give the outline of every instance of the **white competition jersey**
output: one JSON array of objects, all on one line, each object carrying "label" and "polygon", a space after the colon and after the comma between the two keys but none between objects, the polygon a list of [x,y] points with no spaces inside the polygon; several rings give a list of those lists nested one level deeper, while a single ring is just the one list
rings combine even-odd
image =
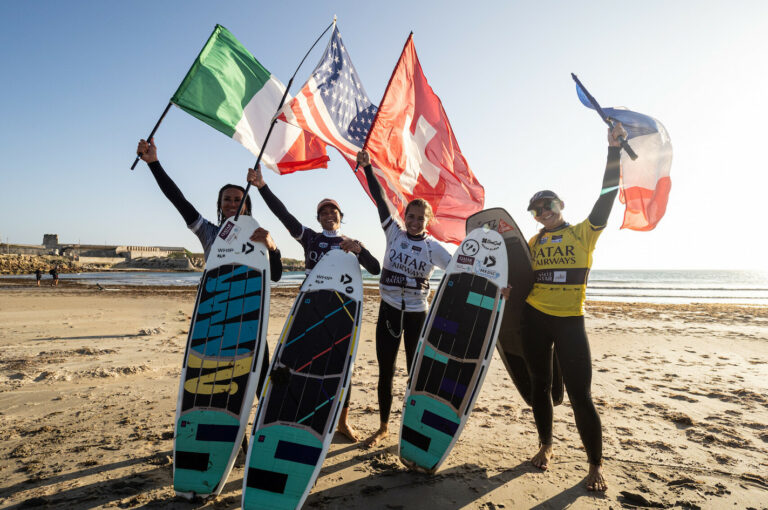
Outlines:
[{"label": "white competition jersey", "polygon": [[380,280],[380,293],[383,300],[398,310],[402,310],[404,301],[406,312],[427,311],[427,298],[429,294],[429,280],[436,266],[445,269],[451,260],[451,255],[435,239],[428,235],[416,239],[409,236],[404,228],[390,216],[382,225],[385,232],[387,247]]}]

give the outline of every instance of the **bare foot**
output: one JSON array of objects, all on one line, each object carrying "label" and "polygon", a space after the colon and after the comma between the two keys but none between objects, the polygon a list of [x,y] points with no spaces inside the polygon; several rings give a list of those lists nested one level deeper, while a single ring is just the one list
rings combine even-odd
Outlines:
[{"label": "bare foot", "polygon": [[602,473],[602,466],[590,464],[589,467],[589,472],[586,479],[586,487],[588,491],[594,491],[603,492],[607,490],[607,485]]},{"label": "bare foot", "polygon": [[534,466],[544,471],[548,469],[548,464],[552,457],[553,451],[552,444],[541,444],[540,448],[536,455],[535,455],[529,460]]},{"label": "bare foot", "polygon": [[366,448],[370,448],[378,444],[388,436],[388,424],[382,424],[378,430],[371,436],[365,440],[364,444]]},{"label": "bare foot", "polygon": [[358,438],[356,434],[356,430],[349,425],[349,423],[340,421],[337,428],[337,432],[338,432],[353,442],[357,442]]},{"label": "bare foot", "polygon": [[343,407],[339,420],[337,428],[337,432],[341,433],[345,437],[353,442],[357,442],[358,440],[355,429],[349,425],[348,421],[349,407]]}]

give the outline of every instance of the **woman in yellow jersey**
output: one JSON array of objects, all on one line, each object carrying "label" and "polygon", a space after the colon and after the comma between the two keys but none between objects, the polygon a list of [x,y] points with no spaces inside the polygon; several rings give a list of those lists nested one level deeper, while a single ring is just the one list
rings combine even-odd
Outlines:
[{"label": "woman in yellow jersey", "polygon": [[556,350],[577,427],[588,457],[589,471],[585,484],[589,491],[606,491],[606,483],[602,473],[602,429],[600,419],[591,398],[591,382],[592,372],[590,350],[584,323],[584,304],[587,279],[597,238],[605,227],[618,189],[620,170],[620,136],[626,137],[626,132],[618,122],[608,133],[609,150],[601,194],[587,219],[575,225],[568,224],[563,218],[564,203],[554,191],[545,190],[537,192],[530,200],[528,209],[543,227],[529,242],[535,276],[534,286],[527,298],[522,321],[523,347],[532,381],[532,406],[540,441],[540,449],[530,462],[545,471],[553,454],[552,445],[553,407],[551,393],[552,351]]}]

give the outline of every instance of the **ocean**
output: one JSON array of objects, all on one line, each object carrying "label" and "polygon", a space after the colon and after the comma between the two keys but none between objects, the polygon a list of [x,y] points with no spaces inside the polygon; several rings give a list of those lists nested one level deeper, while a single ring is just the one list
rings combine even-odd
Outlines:
[{"label": "ocean", "polygon": [[[594,270],[590,273],[587,294],[587,300],[607,301],[661,303],[695,303],[768,304],[768,271],[720,270]],[[76,280],[85,284],[99,284],[107,288],[111,285],[138,285],[197,286],[202,273],[158,272],[113,272],[61,274],[60,280]],[[276,286],[299,286],[305,276],[303,272],[285,272]],[[363,271],[365,286],[376,286],[378,278]],[[436,289],[443,272],[437,269],[431,280],[432,287]],[[34,275],[2,276],[8,278],[34,279]],[[51,277],[45,275],[42,283],[47,283]]]}]

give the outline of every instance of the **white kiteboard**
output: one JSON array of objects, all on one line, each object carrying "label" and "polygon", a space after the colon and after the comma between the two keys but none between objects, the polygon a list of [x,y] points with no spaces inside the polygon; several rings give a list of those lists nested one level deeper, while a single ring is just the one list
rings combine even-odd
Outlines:
[{"label": "white kiteboard", "polygon": [[235,221],[233,217],[224,221],[211,248],[199,288],[185,351],[175,421],[173,473],[175,493],[187,498],[215,496],[220,493],[235,461],[244,435],[256,391],[266,346],[267,321],[269,316],[270,274],[267,247],[262,243],[254,243],[248,238],[259,226],[253,217],[242,215]]},{"label": "white kiteboard", "polygon": [[407,466],[434,473],[447,457],[459,436],[475,403],[492,357],[504,308],[501,289],[507,286],[507,257],[505,243],[497,231],[479,228],[469,233],[456,251],[447,268],[431,305],[421,333],[404,400],[399,445],[400,457]]},{"label": "white kiteboard", "polygon": [[349,386],[359,339],[363,300],[362,278],[358,260],[354,255],[338,250],[332,250],[323,256],[304,281],[286,323],[271,363],[268,378],[262,393],[251,438],[244,477],[242,505],[243,509],[292,509],[301,507],[314,484],[329,448]]},{"label": "white kiteboard", "polygon": [[[529,247],[514,219],[503,208],[492,208],[475,213],[466,220],[466,231],[470,232],[476,228],[485,226],[500,233],[506,244],[508,263],[508,276],[511,287],[510,295],[505,304],[505,312],[501,324],[497,346],[498,353],[516,387],[527,404],[532,406],[531,395],[532,386],[523,351],[521,323],[525,301],[533,286],[534,280]],[[553,351],[552,393],[553,405],[559,405],[563,402],[564,388],[562,373],[557,355]]]}]

